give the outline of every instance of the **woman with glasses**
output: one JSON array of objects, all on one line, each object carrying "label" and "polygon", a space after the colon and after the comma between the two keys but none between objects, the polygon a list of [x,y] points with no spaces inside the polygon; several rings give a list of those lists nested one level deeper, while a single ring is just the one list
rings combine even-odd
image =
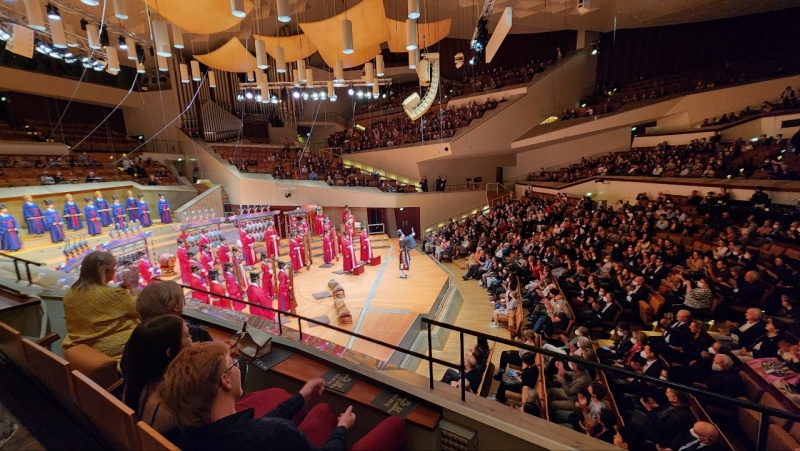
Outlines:
[{"label": "woman with glasses", "polygon": [[164,374],[169,364],[181,350],[191,345],[192,341],[188,327],[180,317],[172,314],[164,314],[150,319],[138,325],[131,335],[127,347],[127,364],[124,371],[126,386],[122,400],[135,412],[137,419],[145,422],[160,432],[165,433],[177,427],[177,422],[167,409],[162,409],[158,390],[162,383]]},{"label": "woman with glasses", "polygon": [[65,293],[63,302],[67,335],[62,344],[62,351],[80,344],[85,344],[118,361],[121,359],[125,345],[134,329],[140,323],[134,300],[138,290],[139,273],[134,267],[121,274],[122,281],[119,286],[110,286],[109,283],[114,281],[116,272],[116,260],[110,252],[96,251],[88,255],[83,261],[78,281]]}]

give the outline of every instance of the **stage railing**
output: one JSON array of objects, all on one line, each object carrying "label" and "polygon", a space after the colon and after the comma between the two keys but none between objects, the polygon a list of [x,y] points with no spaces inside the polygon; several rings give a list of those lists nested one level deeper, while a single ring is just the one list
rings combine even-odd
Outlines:
[{"label": "stage railing", "polygon": [[[526,350],[563,361],[575,363],[582,366],[610,373],[621,378],[630,378],[664,388],[671,388],[693,395],[704,402],[710,400],[728,407],[741,408],[761,413],[755,451],[766,451],[768,429],[770,425],[770,417],[774,416],[794,422],[800,422],[800,414],[765,406],[741,399],[728,397],[692,386],[639,374],[619,367],[611,366],[538,347],[495,336],[430,319],[422,318],[422,323],[426,325],[428,336],[428,353],[424,354],[397,346],[300,315],[214,293],[208,291],[195,289],[187,285],[181,285],[183,288],[274,312],[277,316],[279,335],[283,335],[282,317],[298,318],[298,333],[302,342],[302,321],[304,321],[360,339],[427,361],[429,366],[429,381],[431,390],[435,389],[435,380],[433,374],[433,363],[459,371],[461,398],[466,403],[465,364],[465,335],[506,345],[514,348]],[[435,326],[448,329],[459,333],[460,357],[459,363],[452,363],[433,356],[431,328]]]},{"label": "stage railing", "polygon": [[14,264],[15,269],[17,278],[17,282],[20,282],[22,279],[18,263],[21,262],[25,263],[25,268],[28,280],[29,285],[32,284],[30,268],[30,265],[39,266],[45,266],[45,264],[43,263],[36,262],[25,259],[5,253],[0,252],[0,256],[12,259]]}]

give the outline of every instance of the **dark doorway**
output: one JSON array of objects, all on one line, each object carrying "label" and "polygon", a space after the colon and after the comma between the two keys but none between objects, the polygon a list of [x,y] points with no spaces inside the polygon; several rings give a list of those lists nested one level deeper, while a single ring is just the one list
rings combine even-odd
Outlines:
[{"label": "dark doorway", "polygon": [[[422,233],[420,225],[420,212],[419,207],[407,207],[403,208],[397,208],[394,210],[397,227],[405,234],[410,234],[413,228],[416,233],[418,239],[421,237]],[[396,235],[396,231],[387,231],[390,232],[390,236]]]},{"label": "dark doorway", "polygon": [[386,228],[386,209],[378,208],[367,208],[368,220],[368,224],[369,228],[368,232],[371,234],[376,233],[390,233]]},{"label": "dark doorway", "polygon": [[496,182],[500,184],[503,184],[503,167],[497,167],[496,170]]}]

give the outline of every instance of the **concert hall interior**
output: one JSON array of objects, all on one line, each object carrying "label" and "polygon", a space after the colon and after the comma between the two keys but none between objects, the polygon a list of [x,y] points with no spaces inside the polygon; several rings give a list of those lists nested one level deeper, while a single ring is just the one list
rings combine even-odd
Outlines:
[{"label": "concert hall interior", "polygon": [[758,451],[800,449],[800,57],[797,1],[658,0],[7,0],[0,2],[0,402],[0,449],[161,449],[548,450]]}]

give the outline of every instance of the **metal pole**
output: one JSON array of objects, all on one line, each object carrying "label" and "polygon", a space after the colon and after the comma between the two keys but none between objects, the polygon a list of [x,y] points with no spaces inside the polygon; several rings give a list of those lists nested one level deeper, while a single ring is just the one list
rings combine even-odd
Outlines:
[{"label": "metal pole", "polygon": [[434,390],[434,383],[432,355],[432,338],[431,331],[432,325],[429,323],[427,323],[428,343],[428,358],[429,372],[430,388]]},{"label": "metal pole", "polygon": [[13,261],[14,263],[17,279],[18,282],[19,280],[20,282],[21,278],[20,272],[18,266],[18,262],[15,258]]},{"label": "metal pole", "polygon": [[[279,309],[277,320],[278,318],[279,332],[280,336],[284,335],[283,334],[282,327],[281,315],[281,311]],[[302,335],[301,338],[302,340]]]},{"label": "metal pole", "polygon": [[769,419],[769,414],[763,412],[760,417],[758,431],[758,437],[756,445],[756,451],[767,451],[767,437],[769,429],[770,424]]},{"label": "metal pole", "polygon": [[460,346],[461,356],[460,377],[461,395],[462,401],[466,401],[466,397],[465,392],[466,394],[465,383],[465,375],[464,368],[465,370],[464,347],[464,333],[460,331]]},{"label": "metal pole", "polygon": [[[32,285],[31,275],[30,270],[30,266],[28,262],[25,262],[25,265],[28,279],[29,285]],[[16,267],[16,262],[15,265]]]},{"label": "metal pole", "polygon": [[303,339],[302,326],[302,320],[298,319],[298,328],[300,339],[301,343]]}]

